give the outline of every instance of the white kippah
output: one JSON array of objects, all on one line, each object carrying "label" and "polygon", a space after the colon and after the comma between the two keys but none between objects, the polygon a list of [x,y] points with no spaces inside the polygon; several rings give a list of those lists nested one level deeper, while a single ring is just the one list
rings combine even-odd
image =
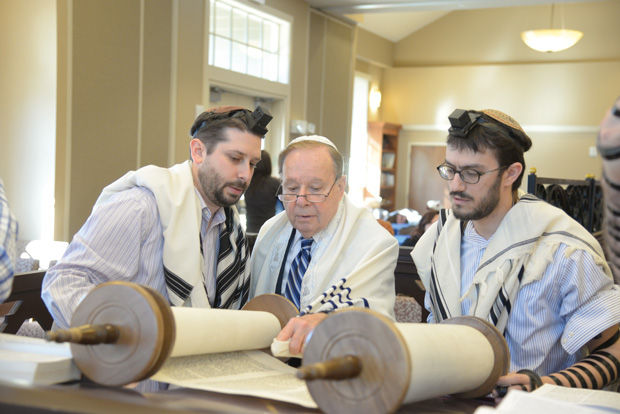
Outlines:
[{"label": "white kippah", "polygon": [[317,135],[312,135],[310,136],[301,136],[291,141],[287,146],[288,147],[296,143],[304,141],[312,141],[321,143],[332,147],[337,150],[338,150],[334,143],[326,137]]}]

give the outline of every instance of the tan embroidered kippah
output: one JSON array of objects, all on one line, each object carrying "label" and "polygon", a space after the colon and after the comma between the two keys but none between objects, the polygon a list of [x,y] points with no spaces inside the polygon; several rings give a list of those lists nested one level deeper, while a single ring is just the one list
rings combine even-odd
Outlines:
[{"label": "tan embroidered kippah", "polygon": [[520,125],[515,119],[508,115],[498,110],[490,109],[485,109],[479,111],[499,122],[522,132],[525,134],[525,132]]}]

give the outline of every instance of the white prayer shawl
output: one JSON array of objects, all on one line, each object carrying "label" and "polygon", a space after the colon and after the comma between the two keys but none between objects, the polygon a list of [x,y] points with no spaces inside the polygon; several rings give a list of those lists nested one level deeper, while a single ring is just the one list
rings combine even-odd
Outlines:
[{"label": "white prayer shawl", "polygon": [[[148,188],[155,196],[163,229],[164,242],[163,253],[164,270],[169,298],[172,304],[176,306],[211,307],[204,286],[202,269],[204,264],[200,248],[200,232],[202,216],[201,204],[194,186],[190,162],[186,161],[166,169],[152,165],[144,167],[136,171],[130,171],[116,181],[104,188],[94,208],[100,203],[105,202],[113,193],[123,191],[139,185]],[[249,276],[246,268],[239,278],[242,284]],[[234,221],[236,225],[239,221],[236,210],[233,206]]]},{"label": "white prayer shawl", "polygon": [[[349,306],[367,307],[394,319],[395,286],[394,281],[394,272],[398,256],[398,244],[396,239],[380,226],[368,210],[355,206],[345,194],[336,214],[326,228],[315,236],[315,240],[320,240],[316,248],[313,248],[311,261],[302,280],[300,303],[301,314],[321,312]],[[282,212],[269,220],[261,227],[252,253],[250,298],[262,294],[276,292],[277,281],[292,228],[286,213]]]},{"label": "white prayer shawl", "polygon": [[600,245],[588,231],[561,210],[529,194],[524,194],[508,212],[491,238],[478,267],[469,290],[460,298],[461,287],[460,254],[462,233],[460,220],[449,212],[442,227],[442,218],[430,228],[418,242],[411,254],[420,277],[430,295],[435,322],[461,315],[461,303],[475,288],[476,295],[468,313],[492,322],[502,334],[507,324],[511,306],[515,301],[520,286],[540,280],[560,244],[566,244],[565,256],[569,257],[575,250],[584,250],[592,256],[596,264],[602,268],[607,276],[612,277]]}]

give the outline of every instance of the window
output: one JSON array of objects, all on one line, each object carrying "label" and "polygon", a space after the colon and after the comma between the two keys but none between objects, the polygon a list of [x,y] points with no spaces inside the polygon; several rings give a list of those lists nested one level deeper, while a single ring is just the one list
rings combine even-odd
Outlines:
[{"label": "window", "polygon": [[209,49],[209,64],[218,67],[286,84],[289,82],[289,63],[290,23],[279,18],[257,10],[232,0],[210,0]]},{"label": "window", "polygon": [[[380,170],[373,169],[367,160],[368,154],[368,95],[370,80],[364,76],[355,75],[354,82],[354,92],[353,103],[351,137],[351,153],[347,178],[349,186],[349,196],[360,205],[365,203],[364,190],[378,197],[380,185],[379,182]],[[364,171],[364,174],[359,174],[358,171]]]}]

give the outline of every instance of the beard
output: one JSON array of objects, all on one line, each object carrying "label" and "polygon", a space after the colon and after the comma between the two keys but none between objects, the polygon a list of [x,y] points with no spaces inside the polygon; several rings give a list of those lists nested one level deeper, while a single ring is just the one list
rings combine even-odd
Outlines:
[{"label": "beard", "polygon": [[[486,217],[492,213],[499,203],[500,195],[500,191],[499,191],[501,180],[501,176],[498,176],[493,185],[485,196],[481,199],[479,203],[473,207],[473,210],[469,212],[463,211],[459,211],[458,209],[453,207],[453,213],[455,217],[461,220],[479,220]],[[463,198],[474,200],[471,196],[463,192],[451,192],[450,196],[456,195]]]},{"label": "beard", "polygon": [[[242,180],[238,180],[226,182],[215,170],[206,165],[205,165],[198,170],[198,177],[201,188],[206,197],[214,204],[221,207],[228,207],[234,205],[240,198],[243,193],[247,189],[248,183]],[[231,195],[226,193],[225,189],[229,186],[235,187],[242,190],[239,195]]]}]

